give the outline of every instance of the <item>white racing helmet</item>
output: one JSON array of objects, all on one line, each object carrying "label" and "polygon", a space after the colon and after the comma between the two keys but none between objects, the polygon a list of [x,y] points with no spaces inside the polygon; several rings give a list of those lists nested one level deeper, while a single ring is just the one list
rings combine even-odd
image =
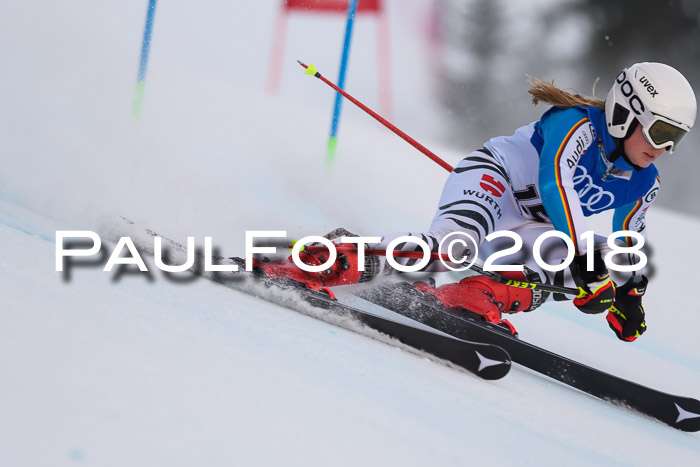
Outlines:
[{"label": "white racing helmet", "polygon": [[641,124],[643,134],[651,145],[658,149],[667,148],[670,154],[674,151],[682,138],[689,132],[695,122],[697,107],[696,98],[691,86],[681,73],[670,66],[659,63],[644,62],[635,64],[624,70],[618,75],[607,97],[605,105],[606,120],[609,133],[616,138],[625,139],[635,119]]}]

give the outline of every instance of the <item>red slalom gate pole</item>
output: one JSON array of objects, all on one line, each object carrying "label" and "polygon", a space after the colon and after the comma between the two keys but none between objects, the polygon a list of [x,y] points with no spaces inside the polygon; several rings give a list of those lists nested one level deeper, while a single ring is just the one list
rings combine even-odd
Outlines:
[{"label": "red slalom gate pole", "polygon": [[313,64],[307,65],[297,59],[297,61],[300,65],[306,69],[306,74],[312,75],[318,78],[381,123],[432,160],[449,172],[452,172],[453,167],[448,164],[432,152],[402,131],[375,112],[366,106],[329,80],[319,73],[315,68]]}]

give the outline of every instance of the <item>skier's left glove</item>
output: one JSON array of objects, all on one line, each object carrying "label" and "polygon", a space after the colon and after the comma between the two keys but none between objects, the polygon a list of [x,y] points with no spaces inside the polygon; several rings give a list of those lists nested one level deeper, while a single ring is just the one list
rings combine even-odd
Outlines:
[{"label": "skier's left glove", "polygon": [[610,277],[602,257],[600,251],[594,251],[594,271],[588,271],[586,267],[587,259],[585,255],[578,256],[574,257],[571,267],[573,278],[577,285],[587,293],[584,296],[574,299],[573,304],[581,311],[588,314],[594,314],[601,313],[607,310],[612,306],[615,299],[615,289],[614,284]]},{"label": "skier's left glove", "polygon": [[616,296],[615,303],[610,309],[607,315],[607,320],[611,329],[620,340],[631,342],[645,332],[646,328],[644,308],[642,304],[642,297],[645,293],[648,282],[647,278],[643,276],[641,281],[636,282],[632,279],[616,290]]}]

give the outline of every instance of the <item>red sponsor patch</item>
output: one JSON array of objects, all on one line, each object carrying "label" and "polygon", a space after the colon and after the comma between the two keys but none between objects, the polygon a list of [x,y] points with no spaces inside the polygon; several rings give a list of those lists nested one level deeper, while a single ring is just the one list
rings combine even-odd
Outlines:
[{"label": "red sponsor patch", "polygon": [[506,188],[505,188],[504,184],[496,180],[492,175],[484,174],[481,179],[480,186],[483,190],[491,194],[496,197],[501,197],[504,193]]}]

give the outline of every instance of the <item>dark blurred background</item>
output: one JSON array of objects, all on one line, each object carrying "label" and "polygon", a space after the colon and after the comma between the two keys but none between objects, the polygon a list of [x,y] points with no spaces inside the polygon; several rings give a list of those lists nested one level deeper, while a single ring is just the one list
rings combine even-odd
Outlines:
[{"label": "dark blurred background", "polygon": [[[510,134],[518,127],[538,118],[547,106],[534,107],[529,101],[527,75],[546,80],[554,79],[557,85],[604,99],[615,77],[621,69],[635,62],[654,61],[666,63],[678,69],[691,83],[697,96],[700,90],[700,0],[531,0],[515,2],[507,0],[437,0],[433,29],[441,46],[433,58],[436,81],[435,93],[447,112],[447,138],[451,143],[471,149],[493,136]],[[700,132],[697,128],[687,136],[673,156],[664,155],[657,164],[662,177],[662,191],[657,203],[678,211],[700,216],[700,184],[694,179],[700,171],[700,156],[696,154],[700,138]]]}]

